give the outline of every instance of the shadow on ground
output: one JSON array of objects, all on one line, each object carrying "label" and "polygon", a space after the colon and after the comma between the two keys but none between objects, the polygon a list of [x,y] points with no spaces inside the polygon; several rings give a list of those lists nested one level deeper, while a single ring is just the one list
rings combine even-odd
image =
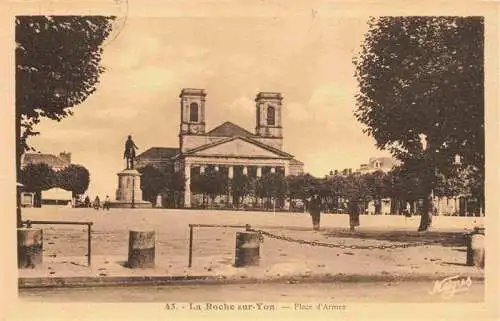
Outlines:
[{"label": "shadow on ground", "polygon": [[403,243],[422,242],[431,242],[437,245],[454,247],[457,246],[465,246],[466,244],[465,234],[462,232],[435,232],[431,231],[423,233],[408,231],[367,231],[351,232],[344,229],[325,229],[322,233],[325,237],[329,238],[333,237],[338,238],[342,238],[361,239],[383,241]]}]

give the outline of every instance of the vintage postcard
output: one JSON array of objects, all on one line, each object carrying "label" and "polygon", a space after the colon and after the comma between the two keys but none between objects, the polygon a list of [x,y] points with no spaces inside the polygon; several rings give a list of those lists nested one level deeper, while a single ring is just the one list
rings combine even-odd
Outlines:
[{"label": "vintage postcard", "polygon": [[86,2],[59,1],[9,2],[2,36],[9,45],[4,50],[7,116],[2,119],[5,149],[2,185],[5,249],[9,253],[4,265],[9,301],[4,319],[205,319],[261,318],[314,319],[457,319],[492,320],[500,318],[495,304],[498,293],[498,208],[496,197],[498,174],[498,6],[495,2],[435,3],[320,1],[170,1],[106,0]]}]

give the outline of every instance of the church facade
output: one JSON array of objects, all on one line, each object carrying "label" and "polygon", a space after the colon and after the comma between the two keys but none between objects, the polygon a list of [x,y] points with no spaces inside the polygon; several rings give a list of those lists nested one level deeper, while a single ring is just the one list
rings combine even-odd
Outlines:
[{"label": "church facade", "polygon": [[256,96],[256,123],[255,132],[251,132],[231,122],[227,121],[208,131],[205,116],[207,108],[207,93],[202,89],[184,88],[180,94],[179,148],[171,148],[153,147],[138,156],[137,163],[138,167],[150,164],[157,166],[172,166],[175,172],[183,171],[186,180],[184,195],[184,207],[192,207],[191,176],[201,174],[209,168],[226,173],[229,180],[238,174],[259,177],[268,172],[273,173],[280,173],[285,176],[303,174],[303,163],[297,160],[290,154],[283,150],[283,126],[282,121],[283,99],[282,93],[268,92],[259,92]]}]

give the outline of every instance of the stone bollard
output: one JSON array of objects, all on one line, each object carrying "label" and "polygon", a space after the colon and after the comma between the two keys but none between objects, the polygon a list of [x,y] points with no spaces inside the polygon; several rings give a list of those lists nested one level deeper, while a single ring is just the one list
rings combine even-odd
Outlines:
[{"label": "stone bollard", "polygon": [[132,268],[150,268],[154,267],[155,263],[155,231],[129,231],[129,246],[127,267]]},{"label": "stone bollard", "polygon": [[35,228],[17,228],[18,250],[18,268],[33,268],[42,263],[43,251],[43,230]]},{"label": "stone bollard", "polygon": [[259,265],[260,255],[260,242],[258,233],[252,232],[236,232],[236,240],[235,263],[235,267],[241,267],[246,266]]},{"label": "stone bollard", "polygon": [[484,231],[485,231],[484,227],[475,227],[473,232],[469,233],[467,236],[467,260],[466,264],[470,266],[474,266],[484,268],[485,264],[485,238]]}]

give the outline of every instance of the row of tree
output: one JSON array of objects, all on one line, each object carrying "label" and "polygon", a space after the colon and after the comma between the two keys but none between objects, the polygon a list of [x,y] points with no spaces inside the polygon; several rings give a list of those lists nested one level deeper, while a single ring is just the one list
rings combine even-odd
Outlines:
[{"label": "row of tree", "polygon": [[84,193],[88,188],[90,180],[90,176],[89,172],[84,166],[72,164],[58,171],[56,171],[46,163],[39,163],[35,164],[28,164],[21,170],[20,177],[20,182],[24,185],[23,190],[29,192],[35,192],[35,206],[40,206],[41,198],[41,192],[56,187],[72,192],[72,197],[75,198]]},{"label": "row of tree", "polygon": [[[300,200],[302,204],[306,204],[306,200],[315,192],[320,194],[325,211],[345,210],[349,202],[355,201],[366,207],[371,200],[380,205],[382,199],[391,199],[391,212],[396,213],[400,212],[402,204],[410,203],[413,212],[416,208],[416,204],[427,197],[427,191],[423,182],[423,177],[418,173],[417,168],[408,168],[408,164],[397,167],[387,173],[380,171],[366,174],[332,175],[321,178],[317,178],[310,175],[290,176],[285,177],[278,173],[268,173],[258,178],[237,174],[231,179],[223,171],[208,170],[201,174],[192,174],[190,189],[192,193],[201,195],[202,201],[201,207],[212,207],[216,198],[222,196],[232,196],[232,207],[242,207],[245,199],[251,203],[255,204],[260,200],[264,207],[268,209],[272,206],[282,207],[287,200],[292,211],[296,201]],[[481,188],[481,178],[467,167],[456,164],[453,170],[455,174],[451,179],[443,175],[438,175],[434,195],[438,197],[464,197],[477,199],[481,207],[484,205],[484,188]],[[158,194],[169,195],[180,195],[184,190],[184,178],[183,174],[161,169],[148,165],[140,170],[142,175],[141,185],[144,199],[153,202]]]}]

